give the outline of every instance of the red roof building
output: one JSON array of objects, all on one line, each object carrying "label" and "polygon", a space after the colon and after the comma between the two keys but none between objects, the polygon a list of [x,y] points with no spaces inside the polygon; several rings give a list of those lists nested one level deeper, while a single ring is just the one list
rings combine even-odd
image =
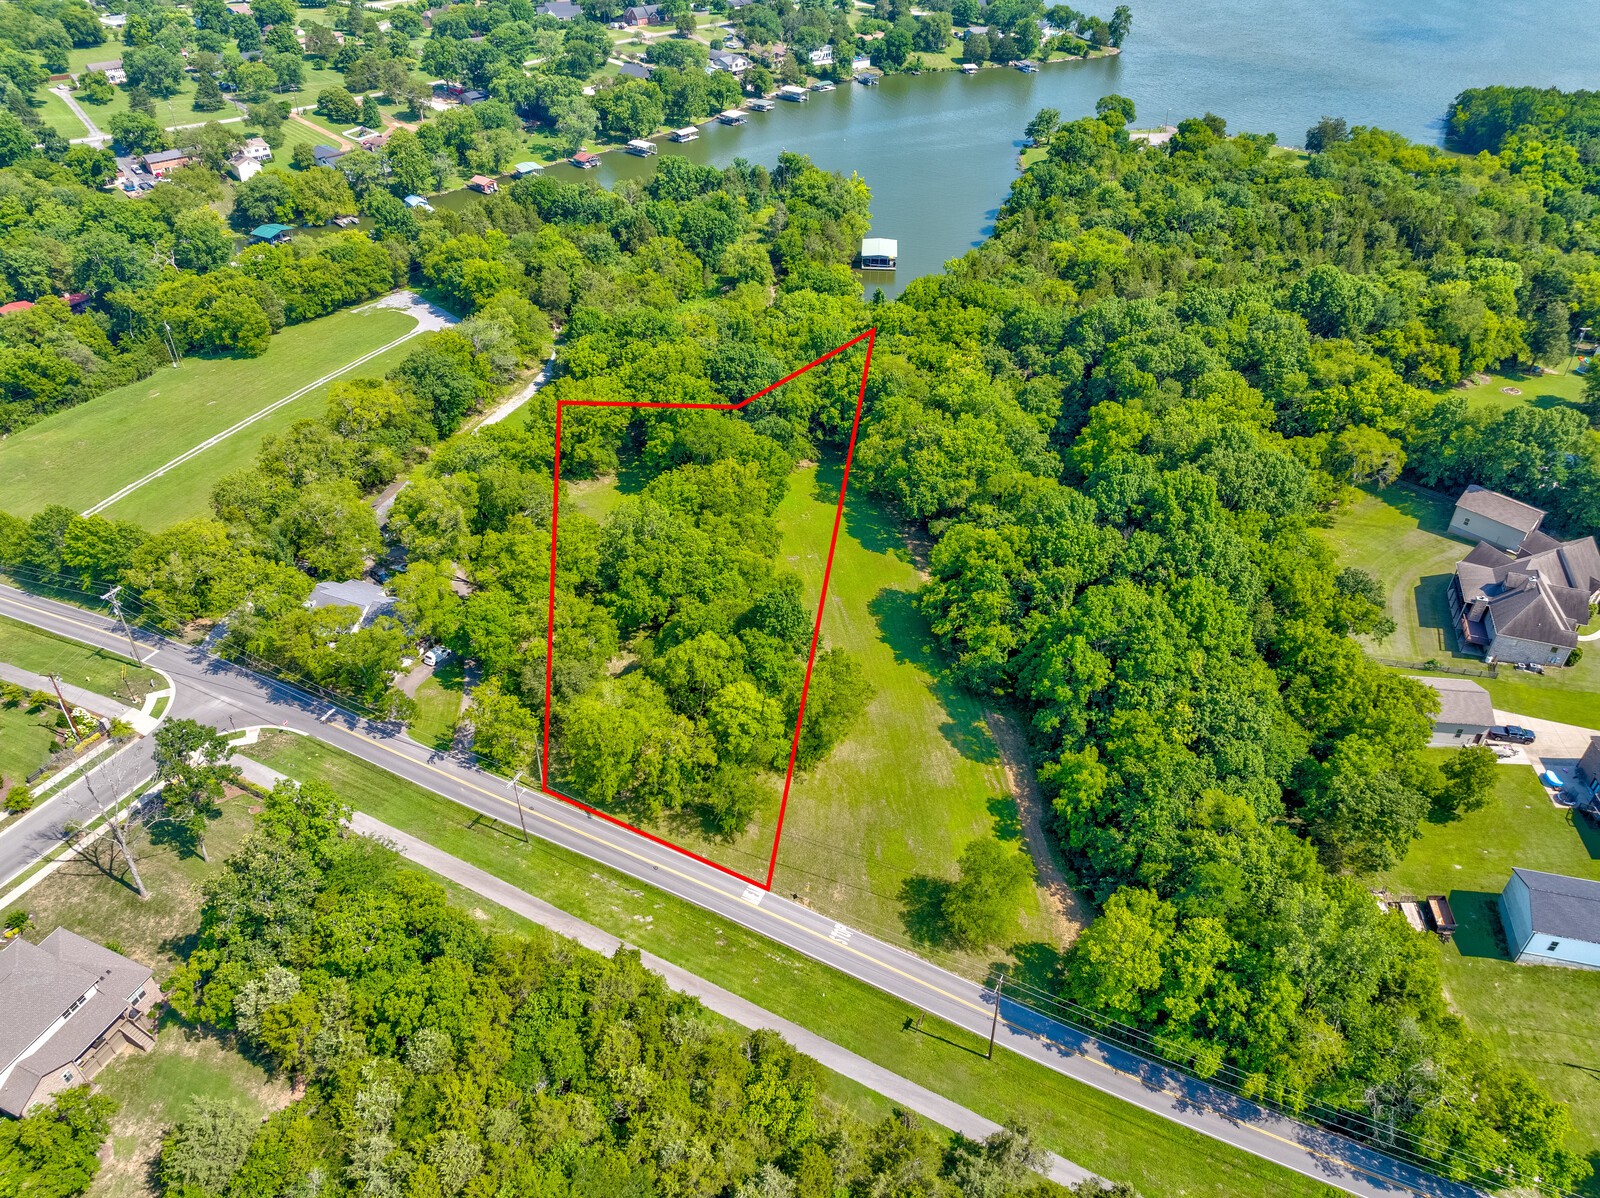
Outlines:
[{"label": "red roof building", "polygon": [[30,310],[34,305],[31,301],[21,300],[0,305],[0,315],[5,315],[23,311]]}]

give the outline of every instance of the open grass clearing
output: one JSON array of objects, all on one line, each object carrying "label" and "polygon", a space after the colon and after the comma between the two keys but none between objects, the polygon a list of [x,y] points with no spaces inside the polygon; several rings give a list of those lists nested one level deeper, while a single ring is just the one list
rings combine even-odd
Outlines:
[{"label": "open grass clearing", "polygon": [[[324,412],[330,383],[314,389],[238,433],[222,441],[134,491],[103,511],[108,518],[131,520],[155,532],[182,520],[210,514],[210,497],[219,479],[253,463],[264,438],[284,432],[296,421],[319,417]],[[408,341],[373,358],[333,381],[381,377],[400,365],[415,346]]]},{"label": "open grass clearing", "polygon": [[[211,436],[357,358],[411,331],[417,322],[398,310],[369,308],[342,312],[287,328],[272,338],[267,352],[256,358],[193,358],[40,421],[0,443],[0,508],[25,517],[54,502],[84,510]],[[260,438],[259,425],[237,434]]]},{"label": "open grass clearing", "polygon": [[[1488,407],[1503,411],[1524,404],[1540,408],[1576,405],[1582,399],[1585,379],[1574,368],[1578,361],[1575,356],[1550,372],[1537,373],[1517,370],[1490,375],[1488,383],[1459,388],[1445,394],[1465,396],[1473,407]],[[1510,394],[1507,389],[1519,393]]]},{"label": "open grass clearing", "polygon": [[1403,483],[1383,489],[1362,489],[1323,534],[1343,564],[1362,568],[1377,577],[1388,598],[1388,610],[1398,626],[1394,635],[1382,641],[1360,638],[1365,648],[1381,661],[1420,673],[1419,664],[1430,661],[1467,672],[1488,690],[1496,708],[1522,715],[1588,727],[1600,726],[1600,646],[1589,643],[1576,666],[1548,668],[1542,676],[1501,668],[1497,677],[1489,678],[1481,656],[1460,652],[1449,618],[1448,589],[1456,564],[1471,550],[1473,544],[1445,533],[1454,507],[1448,499]]},{"label": "open grass clearing", "polygon": [[906,1028],[915,1011],[907,1005],[640,882],[537,839],[524,845],[515,829],[493,823],[367,763],[296,735],[269,732],[248,754],[296,778],[322,778],[353,806],[502,878],[562,909],[999,1122],[1017,1116],[1032,1126],[1039,1144],[1104,1176],[1133,1183],[1143,1194],[1214,1198],[1332,1198],[1331,1188],[1202,1136],[1024,1059],[1004,1053],[987,1063],[979,1038],[930,1018],[920,1033]]},{"label": "open grass clearing", "polygon": [[149,691],[164,686],[160,675],[124,657],[49,634],[0,615],[0,660],[22,669],[41,674],[57,673],[64,681],[105,696],[138,704]]},{"label": "open grass clearing", "polygon": [[464,676],[459,664],[451,660],[438,667],[418,688],[414,697],[418,705],[417,715],[408,725],[408,735],[420,743],[442,751],[451,748],[455,727],[460,717],[464,691]]},{"label": "open grass clearing", "polygon": [[[1507,1057],[1525,1067],[1554,1096],[1571,1105],[1573,1133],[1568,1145],[1600,1163],[1600,1036],[1589,1014],[1600,1007],[1600,972],[1513,964],[1506,955],[1495,901],[1515,866],[1600,881],[1600,826],[1552,804],[1529,766],[1508,765],[1498,768],[1495,792],[1486,807],[1446,823],[1427,823],[1402,862],[1371,881],[1405,897],[1445,893],[1461,927],[1450,945],[1437,945],[1446,996],[1452,1007]],[[1600,1195],[1600,1182],[1591,1179],[1583,1192]],[[1440,749],[1429,753],[1442,762],[1449,752]]]}]

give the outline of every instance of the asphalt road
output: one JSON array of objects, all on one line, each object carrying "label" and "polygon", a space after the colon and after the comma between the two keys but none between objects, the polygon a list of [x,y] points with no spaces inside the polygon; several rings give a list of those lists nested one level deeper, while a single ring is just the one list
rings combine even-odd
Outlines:
[{"label": "asphalt road", "polygon": [[[994,995],[987,988],[779,896],[745,884],[672,850],[548,796],[524,788],[520,793],[528,831],[735,922],[957,1026],[987,1036],[992,1024]],[[1295,1122],[1221,1090],[1056,1023],[1018,1004],[1002,1000],[998,1045],[1188,1128],[1348,1192],[1373,1198],[1404,1194],[1462,1198],[1482,1192],[1448,1181],[1325,1130]],[[517,824],[517,799],[509,783],[288,687],[186,646],[144,635],[152,650],[143,660],[173,678],[177,692],[166,713],[224,728],[262,725],[306,733],[481,814]],[[113,623],[92,613],[0,586],[0,613],[38,628],[119,653],[128,647]],[[50,815],[37,827],[0,827],[0,884],[36,855],[59,803],[66,810],[74,801],[70,792],[36,813]],[[123,782],[139,763],[132,749],[119,762]]]}]

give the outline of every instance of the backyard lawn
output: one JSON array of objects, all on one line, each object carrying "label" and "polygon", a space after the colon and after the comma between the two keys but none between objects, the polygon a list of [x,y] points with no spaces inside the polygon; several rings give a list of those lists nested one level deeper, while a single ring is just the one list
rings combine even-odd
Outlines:
[{"label": "backyard lawn", "polygon": [[[1496,790],[1487,807],[1445,824],[1424,823],[1422,833],[1400,865],[1372,880],[1400,896],[1446,893],[1461,928],[1451,944],[1438,946],[1445,993],[1453,1008],[1511,1059],[1528,1069],[1551,1094],[1572,1105],[1573,1148],[1593,1157],[1600,1153],[1600,1041],[1590,1015],[1600,1007],[1600,972],[1513,964],[1506,957],[1495,900],[1516,866],[1600,881],[1600,830],[1593,822],[1552,805],[1529,766],[1508,765],[1498,768]],[[1600,1185],[1591,1180],[1584,1193],[1600,1193]]]},{"label": "backyard lawn", "polygon": [[[166,368],[149,377],[42,420],[0,444],[0,508],[25,517],[54,502],[84,510],[214,434],[415,328],[413,317],[392,309],[348,310],[288,328],[271,339],[270,348],[258,358],[188,358],[178,369]],[[254,425],[229,439],[254,446],[262,437],[262,425]],[[197,498],[202,509],[210,488],[206,485]],[[109,514],[124,517],[133,509],[120,507]]]},{"label": "backyard lawn", "polygon": [[419,686],[414,697],[418,705],[417,715],[408,726],[408,734],[417,742],[439,750],[448,750],[452,745],[455,727],[460,717],[464,682],[461,667],[453,660],[436,668],[432,675]]},{"label": "backyard lawn", "polygon": [[160,689],[165,685],[158,674],[118,655],[49,634],[0,615],[0,661],[39,674],[59,674],[63,681],[109,697],[138,704],[151,689]]},{"label": "backyard lawn", "polygon": [[914,1012],[904,1004],[634,879],[536,839],[524,845],[515,829],[485,820],[383,770],[302,737],[269,732],[248,754],[294,777],[323,779],[353,806],[513,883],[566,911],[683,967],[997,1121],[1018,1117],[1033,1127],[1038,1143],[1104,1176],[1133,1183],[1143,1194],[1211,1198],[1332,1198],[1331,1188],[1235,1150],[1008,1053],[985,1062],[982,1039],[929,1018],[920,1033],[909,1027]]},{"label": "backyard lawn", "polygon": [[1381,642],[1360,638],[1365,647],[1379,659],[1421,673],[1420,663],[1432,661],[1468,672],[1488,690],[1498,710],[1586,727],[1600,726],[1600,644],[1590,643],[1575,666],[1547,669],[1543,676],[1503,668],[1491,679],[1479,656],[1459,652],[1449,618],[1447,591],[1456,563],[1470,551],[1471,544],[1445,533],[1454,506],[1448,500],[1402,483],[1383,489],[1361,489],[1324,534],[1343,564],[1364,568],[1378,579],[1388,597],[1388,611],[1398,625],[1395,634]]},{"label": "backyard lawn", "polygon": [[[1558,368],[1558,373],[1537,375],[1520,371],[1491,375],[1488,383],[1475,385],[1446,393],[1464,395],[1473,406],[1489,406],[1503,410],[1523,404],[1544,408],[1575,404],[1582,398],[1585,379],[1573,369],[1578,359],[1573,358]],[[1507,394],[1507,388],[1519,393]]]}]

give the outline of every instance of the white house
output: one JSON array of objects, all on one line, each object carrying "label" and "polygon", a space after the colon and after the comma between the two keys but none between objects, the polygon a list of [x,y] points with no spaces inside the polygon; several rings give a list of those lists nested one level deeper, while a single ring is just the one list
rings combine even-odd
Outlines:
[{"label": "white house", "polygon": [[1511,958],[1519,964],[1547,964],[1600,970],[1600,882],[1516,868],[1498,901]]},{"label": "white house", "polygon": [[825,67],[833,65],[834,61],[833,49],[831,45],[827,45],[820,48],[810,51],[808,56],[811,67]]},{"label": "white house", "polygon": [[85,72],[103,72],[111,85],[119,85],[126,82],[126,73],[121,59],[89,63],[85,67]]},{"label": "white house", "polygon": [[1437,678],[1413,676],[1414,680],[1432,689],[1439,697],[1440,709],[1433,719],[1433,732],[1430,747],[1461,747],[1482,744],[1490,730],[1496,723],[1492,701],[1487,691],[1477,683],[1465,678]]},{"label": "white house", "polygon": [[710,69],[723,71],[738,76],[749,70],[752,65],[751,60],[743,55],[724,50],[712,51],[709,57]]},{"label": "white house", "polygon": [[144,1018],[160,996],[149,968],[61,927],[36,946],[18,937],[0,950],[0,1008],[6,1015],[0,1022],[0,1112],[18,1117],[59,1090],[86,1083],[124,1047],[146,1050],[154,1045],[154,1035]]},{"label": "white house", "polygon": [[1525,539],[1539,528],[1546,513],[1540,509],[1474,484],[1468,486],[1458,500],[1449,527],[1449,533],[1474,541],[1485,541],[1507,552],[1516,553],[1522,546]]}]

